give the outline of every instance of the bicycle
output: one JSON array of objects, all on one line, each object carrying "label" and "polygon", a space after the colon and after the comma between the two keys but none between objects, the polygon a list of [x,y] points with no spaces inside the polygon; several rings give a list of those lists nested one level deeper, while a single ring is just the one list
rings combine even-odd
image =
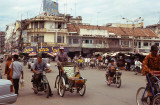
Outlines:
[{"label": "bicycle", "polygon": [[[137,105],[160,105],[160,81],[158,77],[159,75],[160,77],[160,71],[155,71],[153,72],[147,73],[146,78],[148,82],[146,87],[140,87],[137,92],[136,97]],[[150,86],[151,88],[151,92],[153,96],[148,96],[148,90]],[[151,79],[149,78],[152,78],[152,80]],[[153,81],[153,83],[151,82],[152,81]]]}]

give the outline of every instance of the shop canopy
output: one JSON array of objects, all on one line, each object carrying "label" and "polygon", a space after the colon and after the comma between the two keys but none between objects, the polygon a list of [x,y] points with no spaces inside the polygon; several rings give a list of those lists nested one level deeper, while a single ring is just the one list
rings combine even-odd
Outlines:
[{"label": "shop canopy", "polygon": [[30,53],[29,56],[36,56],[36,53],[34,52],[32,53]]}]

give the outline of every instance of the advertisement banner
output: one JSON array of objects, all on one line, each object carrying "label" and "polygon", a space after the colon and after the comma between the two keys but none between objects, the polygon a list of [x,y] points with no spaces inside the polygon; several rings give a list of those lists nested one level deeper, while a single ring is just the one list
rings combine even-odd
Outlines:
[{"label": "advertisement banner", "polygon": [[[42,52],[51,53],[55,53],[59,52],[59,47],[41,47],[43,48],[39,47],[38,49],[38,51],[36,47],[26,47],[23,51],[23,53],[31,53],[36,52],[37,54],[37,52],[41,53]],[[64,51],[68,53],[69,52],[68,48],[64,48]]]},{"label": "advertisement banner", "polygon": [[43,11],[47,12],[52,15],[58,15],[59,14],[58,11],[58,3],[55,2],[51,0],[43,0]]},{"label": "advertisement banner", "polygon": [[27,48],[23,49],[23,53],[30,53],[37,52],[36,47],[25,47]]}]

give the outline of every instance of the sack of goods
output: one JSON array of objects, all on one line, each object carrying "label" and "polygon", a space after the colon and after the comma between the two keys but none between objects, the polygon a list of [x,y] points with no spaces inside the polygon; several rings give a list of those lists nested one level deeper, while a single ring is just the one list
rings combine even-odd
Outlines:
[{"label": "sack of goods", "polygon": [[25,80],[21,79],[20,82],[21,88],[24,88],[24,84]]}]

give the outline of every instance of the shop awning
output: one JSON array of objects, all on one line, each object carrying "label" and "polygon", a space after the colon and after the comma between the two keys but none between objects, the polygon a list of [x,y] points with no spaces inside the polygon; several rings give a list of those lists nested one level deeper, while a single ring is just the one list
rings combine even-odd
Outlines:
[{"label": "shop awning", "polygon": [[28,55],[30,56],[36,56],[36,52],[33,52]]},{"label": "shop awning", "polygon": [[49,53],[47,54],[53,57],[54,57],[58,54],[56,53]]}]

